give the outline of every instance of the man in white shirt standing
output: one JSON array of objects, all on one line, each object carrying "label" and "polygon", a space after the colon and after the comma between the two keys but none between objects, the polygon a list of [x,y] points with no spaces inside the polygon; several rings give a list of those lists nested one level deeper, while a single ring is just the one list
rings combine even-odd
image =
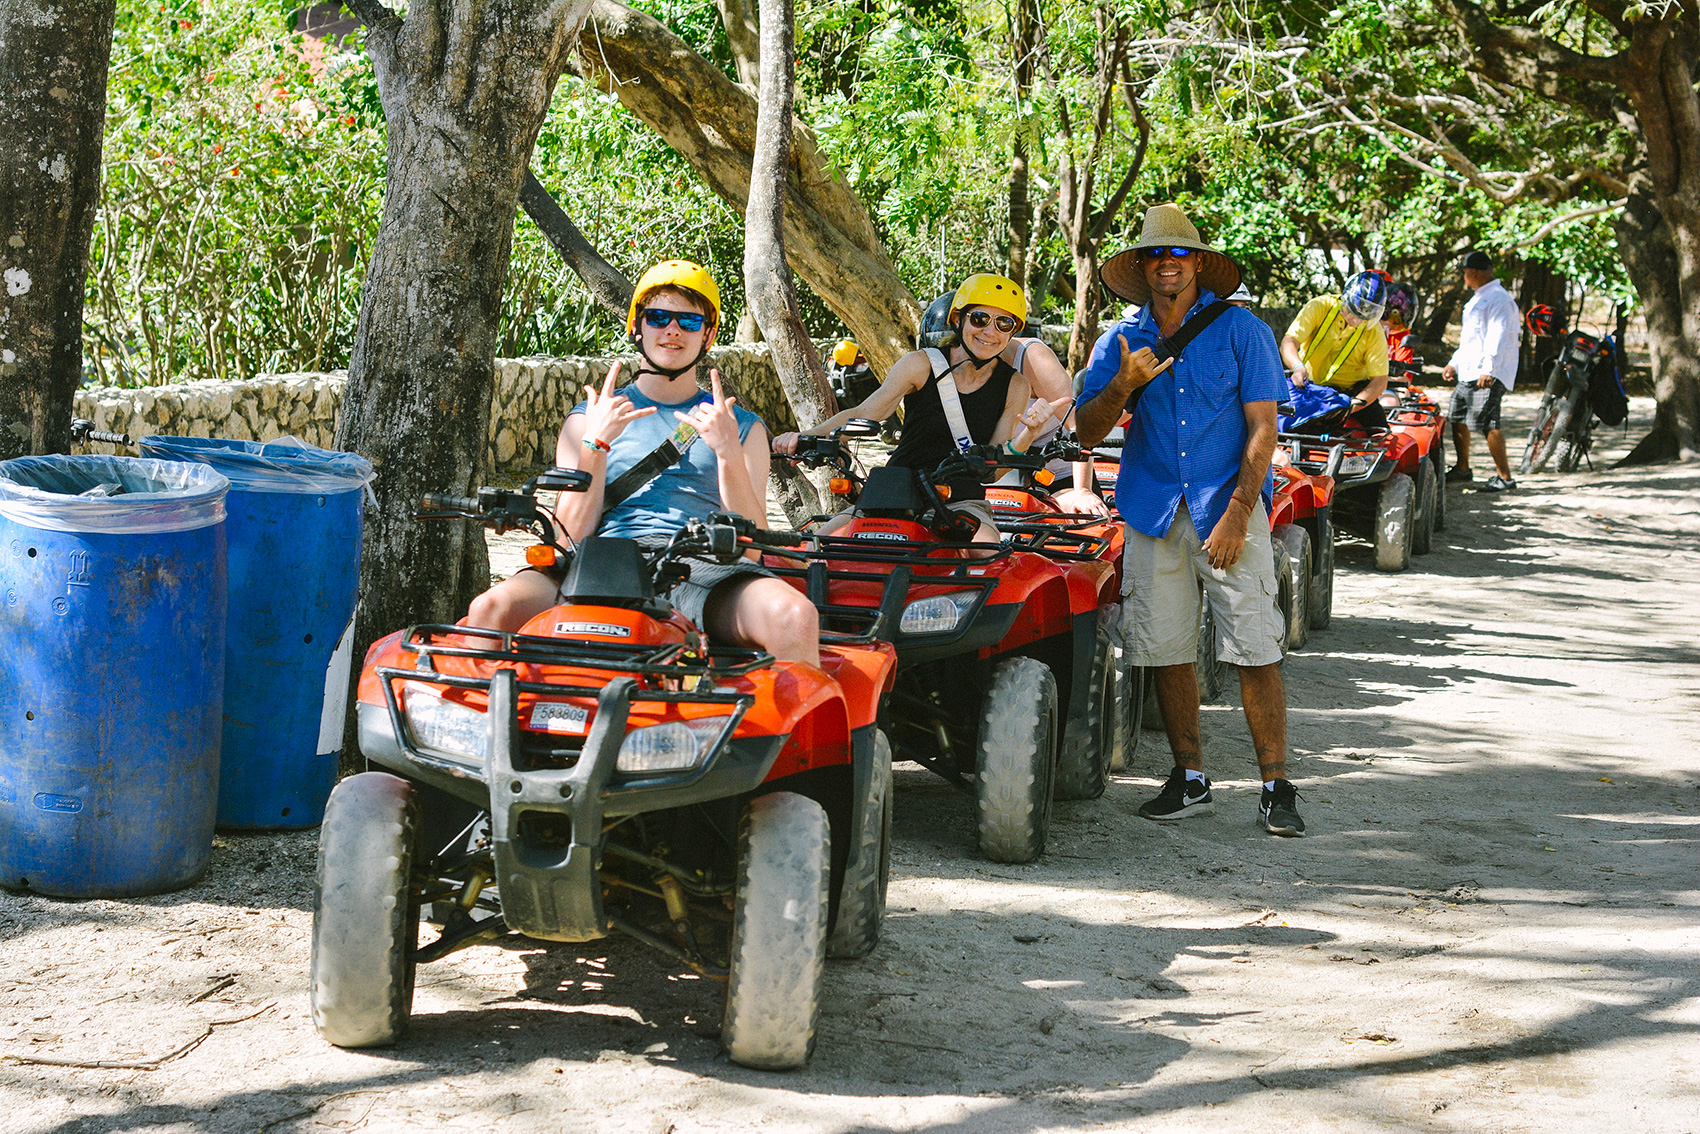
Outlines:
[{"label": "man in white shirt standing", "polygon": [[1520,318],[1515,301],[1495,277],[1493,260],[1479,249],[1468,253],[1462,263],[1464,283],[1476,293],[1463,308],[1460,347],[1442,371],[1443,379],[1457,381],[1450,408],[1458,461],[1446,475],[1446,482],[1469,482],[1474,478],[1469,462],[1471,429],[1483,434],[1498,473],[1483,484],[1480,491],[1497,492],[1517,487],[1511,476],[1503,436],[1499,428],[1501,397],[1514,386],[1519,354]]}]

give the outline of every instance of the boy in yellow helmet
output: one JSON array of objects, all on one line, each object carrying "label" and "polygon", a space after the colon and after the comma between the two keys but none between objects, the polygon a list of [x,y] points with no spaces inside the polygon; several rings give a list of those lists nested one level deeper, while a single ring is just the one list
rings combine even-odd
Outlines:
[{"label": "boy in yellow helmet", "polygon": [[[770,449],[762,420],[723,394],[718,370],[709,370],[710,391],[698,386],[698,369],[715,339],[721,315],[718,289],[706,270],[688,261],[667,261],[649,270],[636,286],[627,319],[627,335],[640,354],[635,382],[616,391],[621,364],[613,363],[600,390],[587,385],[585,400],[569,412],[558,439],[556,465],[592,474],[588,492],[561,492],[555,511],[562,530],[576,541],[594,535],[632,538],[651,547],[661,546],[686,523],[717,511],[732,511],[765,528]],[[817,613],[805,597],[749,560],[725,566],[687,560],[692,574],[669,595],[675,607],[716,640],[764,649],[779,658],[819,664]],[[467,616],[471,625],[513,631],[559,602],[559,575],[529,567],[474,599]],[[671,438],[678,453],[672,463],[647,476],[646,460]]]}]

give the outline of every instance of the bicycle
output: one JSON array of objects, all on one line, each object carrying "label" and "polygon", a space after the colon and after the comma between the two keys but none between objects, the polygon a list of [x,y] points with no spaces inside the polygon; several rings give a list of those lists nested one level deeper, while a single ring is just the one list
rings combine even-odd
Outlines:
[{"label": "bicycle", "polygon": [[1595,413],[1589,398],[1590,385],[1601,367],[1613,364],[1615,346],[1610,335],[1600,339],[1577,330],[1572,332],[1563,351],[1548,364],[1548,381],[1519,466],[1520,475],[1542,471],[1556,455],[1558,472],[1573,472],[1590,452]]}]

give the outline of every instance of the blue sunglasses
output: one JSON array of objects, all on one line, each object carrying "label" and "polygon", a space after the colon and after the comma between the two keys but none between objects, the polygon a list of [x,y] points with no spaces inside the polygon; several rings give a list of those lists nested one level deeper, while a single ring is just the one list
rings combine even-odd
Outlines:
[{"label": "blue sunglasses", "polygon": [[642,313],[644,324],[649,327],[657,329],[665,328],[676,319],[681,330],[690,333],[701,331],[705,323],[705,317],[702,313],[677,311],[655,308],[647,308]]},{"label": "blue sunglasses", "polygon": [[1139,250],[1141,257],[1148,260],[1156,260],[1168,255],[1178,259],[1186,259],[1193,254],[1193,249],[1178,247],[1157,247],[1155,248],[1143,248]]}]

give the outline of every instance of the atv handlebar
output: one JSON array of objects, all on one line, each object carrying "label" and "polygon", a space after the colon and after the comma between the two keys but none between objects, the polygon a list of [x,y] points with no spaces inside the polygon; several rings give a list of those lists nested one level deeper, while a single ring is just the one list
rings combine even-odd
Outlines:
[{"label": "atv handlebar", "polygon": [[87,419],[73,418],[71,429],[73,443],[97,442],[128,446],[131,442],[130,437],[126,434],[96,429],[93,422]]},{"label": "atv handlebar", "polygon": [[439,493],[424,493],[421,498],[421,507],[428,512],[477,513],[480,509],[480,500],[475,497],[465,497]]}]

